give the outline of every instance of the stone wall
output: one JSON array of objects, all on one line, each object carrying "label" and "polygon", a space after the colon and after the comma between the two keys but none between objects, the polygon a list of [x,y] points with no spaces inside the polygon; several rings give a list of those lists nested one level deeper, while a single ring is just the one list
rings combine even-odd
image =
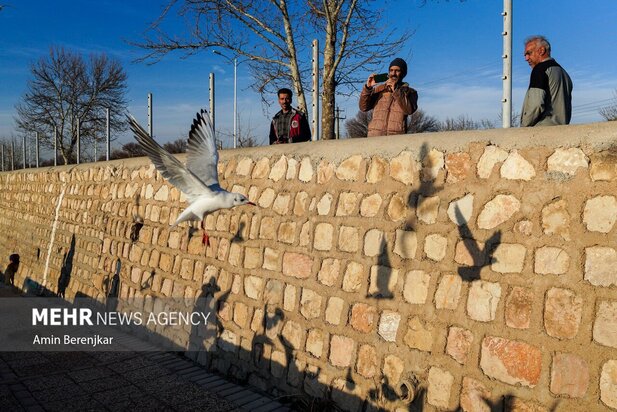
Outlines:
[{"label": "stone wall", "polygon": [[[61,269],[71,259],[71,275],[66,298],[81,294],[104,301],[110,279],[120,262],[121,298],[197,296],[208,288],[217,301],[218,342],[208,350],[190,354],[213,368],[274,393],[320,395],[350,410],[402,407],[415,394],[414,406],[443,410],[461,408],[466,411],[511,410],[617,410],[617,149],[617,124],[605,123],[579,126],[446,133],[299,144],[222,152],[219,168],[222,186],[245,194],[257,204],[214,213],[205,220],[211,243],[205,248],[198,226],[169,227],[186,204],[179,192],[164,181],[146,158],[0,174],[0,257],[16,252],[23,258],[17,281],[30,277],[55,292]],[[190,349],[199,337],[167,336]]]}]

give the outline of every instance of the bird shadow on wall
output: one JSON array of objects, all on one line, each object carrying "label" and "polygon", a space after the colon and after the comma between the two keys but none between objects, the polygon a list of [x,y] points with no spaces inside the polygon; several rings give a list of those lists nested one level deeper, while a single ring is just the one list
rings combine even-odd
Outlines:
[{"label": "bird shadow on wall", "polygon": [[418,210],[427,199],[432,196],[443,190],[443,186],[436,186],[435,184],[436,176],[426,175],[437,166],[433,158],[428,158],[429,146],[427,142],[424,142],[420,149],[419,157],[423,163],[423,167],[419,174],[420,178],[420,185],[417,189],[410,192],[407,198],[407,205],[413,212],[407,219],[405,225],[406,230],[415,230],[417,223],[417,219],[416,215]]}]

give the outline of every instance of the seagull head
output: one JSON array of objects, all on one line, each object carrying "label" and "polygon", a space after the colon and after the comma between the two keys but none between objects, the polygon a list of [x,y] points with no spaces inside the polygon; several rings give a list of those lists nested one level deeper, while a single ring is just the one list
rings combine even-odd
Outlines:
[{"label": "seagull head", "polygon": [[237,206],[244,205],[246,204],[255,206],[255,203],[249,201],[247,197],[239,193],[232,193],[233,197],[232,202],[233,200],[233,206]]}]

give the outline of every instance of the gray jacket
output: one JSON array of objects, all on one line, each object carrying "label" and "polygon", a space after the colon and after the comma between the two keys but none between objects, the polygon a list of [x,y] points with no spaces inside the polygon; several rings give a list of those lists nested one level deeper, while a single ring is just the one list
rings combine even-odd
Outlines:
[{"label": "gray jacket", "polygon": [[559,125],[569,124],[571,119],[571,113],[572,109],[571,102],[573,85],[569,75],[555,60],[551,58],[536,65],[531,72],[529,87],[525,96],[521,116],[521,126],[536,126]]}]

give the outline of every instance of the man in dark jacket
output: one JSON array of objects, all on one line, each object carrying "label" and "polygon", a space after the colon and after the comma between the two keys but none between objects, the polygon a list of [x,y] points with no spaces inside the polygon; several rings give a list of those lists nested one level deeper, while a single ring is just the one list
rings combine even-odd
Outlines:
[{"label": "man in dark jacket", "polygon": [[371,74],[362,90],[359,103],[360,110],[364,112],[373,110],[372,119],[368,126],[368,137],[405,134],[407,130],[407,117],[417,111],[418,92],[402,81],[407,73],[407,64],[402,58],[396,58],[390,63],[387,82],[376,85],[375,74]]},{"label": "man in dark jacket", "polygon": [[283,88],[278,91],[278,99],[281,109],[273,118],[270,129],[269,139],[271,144],[303,142],[311,140],[311,131],[306,116],[301,112],[291,106],[292,98],[293,95],[291,89]]},{"label": "man in dark jacket", "polygon": [[526,93],[521,114],[521,126],[546,126],[570,124],[572,108],[571,104],[573,84],[568,74],[551,56],[551,45],[545,37],[537,35],[528,38],[525,42],[525,59],[532,68],[529,87]]}]

